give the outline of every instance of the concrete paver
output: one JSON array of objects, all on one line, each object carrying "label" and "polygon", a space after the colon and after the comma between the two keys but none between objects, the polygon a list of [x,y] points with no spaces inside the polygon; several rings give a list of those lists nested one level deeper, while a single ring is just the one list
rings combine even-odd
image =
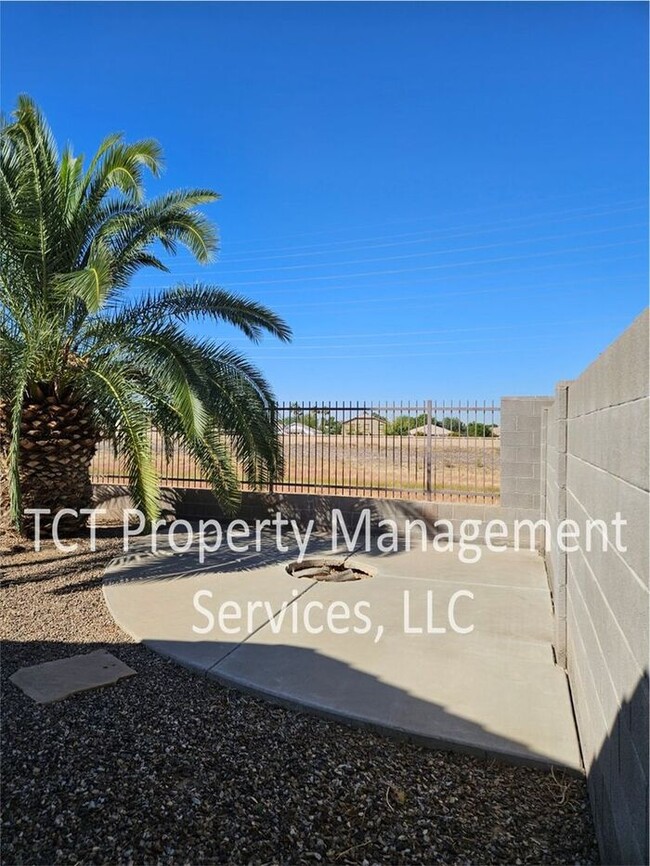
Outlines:
[{"label": "concrete paver", "polygon": [[100,649],[88,653],[71,656],[19,669],[8,678],[26,694],[39,704],[46,704],[62,700],[70,695],[112,684],[123,678],[135,675],[135,671],[110,653]]}]

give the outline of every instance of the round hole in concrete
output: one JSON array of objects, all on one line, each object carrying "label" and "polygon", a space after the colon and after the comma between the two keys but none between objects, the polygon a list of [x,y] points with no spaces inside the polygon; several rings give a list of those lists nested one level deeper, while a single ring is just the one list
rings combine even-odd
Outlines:
[{"label": "round hole in concrete", "polygon": [[349,559],[324,558],[310,558],[299,561],[293,561],[286,566],[286,571],[291,575],[298,578],[306,578],[319,581],[343,582],[360,580],[374,576],[374,572],[369,568]]}]

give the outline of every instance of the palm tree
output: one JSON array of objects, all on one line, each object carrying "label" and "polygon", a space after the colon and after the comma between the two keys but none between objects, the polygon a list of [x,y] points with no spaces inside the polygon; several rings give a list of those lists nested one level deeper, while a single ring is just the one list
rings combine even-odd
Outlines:
[{"label": "palm tree", "polygon": [[178,285],[135,298],[127,290],[134,276],[144,267],[168,271],[160,256],[186,246],[200,263],[210,262],[217,247],[216,231],[197,207],[219,198],[212,190],[199,189],[175,191],[147,201],[143,189],[144,173],[160,174],[162,149],[153,139],[127,144],[121,135],[108,135],[88,165],[67,146],[60,157],[47,122],[31,99],[22,95],[11,118],[0,127],[0,281],[2,374],[0,392],[0,448],[3,472],[2,507],[16,527],[30,528],[22,513],[28,508],[86,508],[91,503],[90,464],[99,440],[110,439],[127,465],[132,497],[150,521],[159,513],[159,490],[149,434],[153,424],[168,449],[180,442],[196,462],[226,509],[235,509],[239,494],[237,466],[252,485],[264,484],[281,470],[281,451],[270,407],[274,396],[260,372],[231,347],[190,334],[184,326],[195,317],[229,323],[257,342],[265,331],[286,342],[291,329],[267,307],[208,284]]}]

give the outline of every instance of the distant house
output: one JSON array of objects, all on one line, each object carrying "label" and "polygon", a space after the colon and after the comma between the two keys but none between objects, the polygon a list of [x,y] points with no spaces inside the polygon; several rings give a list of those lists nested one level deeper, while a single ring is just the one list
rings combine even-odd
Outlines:
[{"label": "distant house", "polygon": [[[437,437],[439,436],[444,437],[452,435],[452,432],[448,429],[439,425],[433,424],[431,427],[431,435]],[[428,425],[423,425],[411,429],[409,432],[409,436],[424,436],[428,435]]]},{"label": "distant house", "polygon": [[498,425],[491,425],[491,433],[492,437],[497,438],[501,437],[500,436],[500,426]]},{"label": "distant house", "polygon": [[379,435],[385,433],[387,421],[383,417],[371,415],[359,415],[342,422],[342,431],[344,435]]},{"label": "distant house", "polygon": [[304,435],[312,436],[317,434],[317,431],[306,425],[296,422],[287,425],[282,429],[283,434]]}]

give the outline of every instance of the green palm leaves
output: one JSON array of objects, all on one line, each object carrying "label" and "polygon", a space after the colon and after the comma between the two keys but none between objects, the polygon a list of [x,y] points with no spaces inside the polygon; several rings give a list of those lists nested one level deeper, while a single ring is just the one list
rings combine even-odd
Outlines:
[{"label": "green palm leaves", "polygon": [[238,500],[237,466],[251,484],[264,484],[281,470],[281,451],[269,410],[274,396],[260,372],[230,348],[213,340],[195,338],[185,326],[197,317],[235,326],[255,342],[266,332],[286,342],[290,337],[289,327],[267,307],[214,286],[203,284],[175,286],[132,301],[127,292],[131,280],[142,268],[168,269],[160,257],[186,247],[201,264],[212,260],[218,245],[214,228],[198,208],[219,198],[207,189],[182,190],[146,201],[143,184],[146,173],[160,174],[162,154],[159,145],[150,139],[129,144],[119,135],[108,136],[88,165],[68,147],[60,156],[46,120],[31,99],[21,95],[12,118],[0,129],[0,304],[1,398],[6,425],[1,437],[8,473],[12,516],[19,523],[21,510],[20,441],[21,406],[37,392],[68,405],[77,405],[101,436],[111,438],[126,461],[135,500],[151,520],[157,515],[159,494],[151,451],[150,428],[155,425],[167,443],[180,440],[204,472],[225,508],[234,508]]}]

